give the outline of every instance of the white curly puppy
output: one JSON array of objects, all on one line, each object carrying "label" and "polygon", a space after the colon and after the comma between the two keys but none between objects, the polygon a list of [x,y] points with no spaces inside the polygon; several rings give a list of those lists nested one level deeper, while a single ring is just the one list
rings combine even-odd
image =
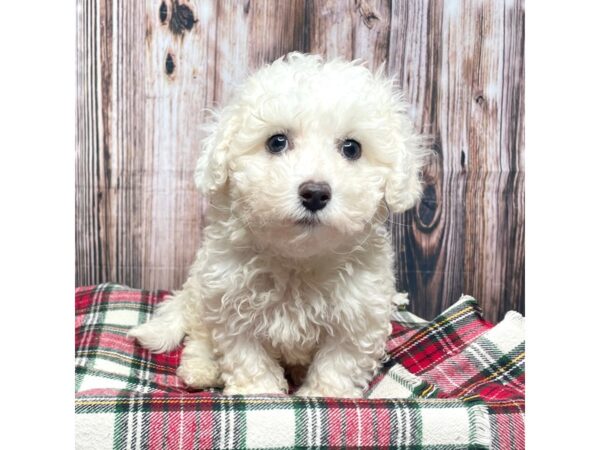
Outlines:
[{"label": "white curly puppy", "polygon": [[195,182],[210,204],[202,245],[183,289],[160,305],[151,321],[132,329],[129,334],[151,351],[162,352],[175,348],[186,335],[178,374],[187,385],[198,388],[224,386],[225,394],[286,393],[288,387],[282,366],[309,367],[297,395],[359,397],[378,367],[384,352],[395,295],[392,245],[384,224],[391,210],[399,213],[413,206],[422,192],[419,176],[426,154],[407,117],[405,104],[381,70],[375,75],[361,65],[337,60],[324,63],[321,57],[292,53],[259,70],[245,82],[231,103],[221,111],[205,143],[195,174]]}]

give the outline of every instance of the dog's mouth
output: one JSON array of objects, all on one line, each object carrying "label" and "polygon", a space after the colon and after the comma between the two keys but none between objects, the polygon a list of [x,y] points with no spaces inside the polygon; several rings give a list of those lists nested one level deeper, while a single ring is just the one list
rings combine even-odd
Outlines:
[{"label": "dog's mouth", "polygon": [[313,227],[318,225],[321,224],[321,221],[316,214],[311,214],[311,215],[303,217],[295,222],[296,224],[297,225],[305,227]]}]

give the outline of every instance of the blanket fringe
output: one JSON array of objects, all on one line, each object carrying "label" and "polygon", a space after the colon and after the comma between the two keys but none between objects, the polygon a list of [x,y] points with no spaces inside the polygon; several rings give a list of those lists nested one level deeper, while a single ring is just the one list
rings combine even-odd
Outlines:
[{"label": "blanket fringe", "polygon": [[471,407],[469,411],[472,415],[474,427],[473,443],[484,448],[491,448],[491,427],[488,408],[485,404],[479,403]]},{"label": "blanket fringe", "polygon": [[524,325],[524,321],[525,319],[519,312],[512,310],[511,310],[506,313],[504,319],[502,320],[518,323],[516,324]]}]

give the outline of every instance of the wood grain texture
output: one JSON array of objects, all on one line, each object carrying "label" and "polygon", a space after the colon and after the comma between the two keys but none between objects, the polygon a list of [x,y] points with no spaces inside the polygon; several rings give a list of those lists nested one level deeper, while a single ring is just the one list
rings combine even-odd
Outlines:
[{"label": "wood grain texture", "polygon": [[390,218],[389,224],[397,250],[397,287],[410,292],[415,312],[429,319],[467,292],[481,301],[487,319],[498,322],[509,308],[524,312],[524,176],[523,153],[524,129],[524,9],[522,1],[432,0],[391,1],[379,0],[240,1],[230,0],[148,0],[139,3],[122,0],[77,0],[77,52],[76,219],[76,281],[78,285],[112,281],[136,287],[179,289],[202,238],[204,202],[194,187],[192,177],[207,111],[227,102],[236,86],[253,70],[292,50],[361,60],[374,70],[384,63],[389,74],[395,76],[411,107],[410,113],[418,130],[429,136],[438,156],[425,169],[425,197],[414,210]]}]

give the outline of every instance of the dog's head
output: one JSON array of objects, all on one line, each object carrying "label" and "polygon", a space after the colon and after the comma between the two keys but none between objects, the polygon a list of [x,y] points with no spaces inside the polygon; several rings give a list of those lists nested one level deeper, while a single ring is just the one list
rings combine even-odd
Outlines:
[{"label": "dog's head", "polygon": [[384,221],[387,215],[386,203],[393,212],[401,212],[412,207],[420,197],[422,190],[419,177],[426,153],[407,118],[405,105],[389,80],[380,73],[374,74],[361,65],[337,60],[326,62],[315,56],[292,53],[261,69],[247,80],[232,103],[223,109],[206,141],[196,172],[196,182],[202,193],[210,198],[226,199],[232,211],[257,240],[283,252],[303,256],[334,248],[351,237],[360,235],[370,223]]}]

